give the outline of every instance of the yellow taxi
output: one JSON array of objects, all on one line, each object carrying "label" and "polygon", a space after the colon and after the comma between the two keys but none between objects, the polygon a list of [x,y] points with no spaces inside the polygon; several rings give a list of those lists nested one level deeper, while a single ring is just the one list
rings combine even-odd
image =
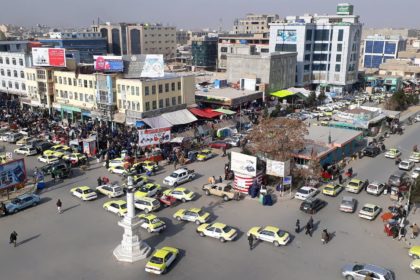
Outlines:
[{"label": "yellow taxi", "polygon": [[146,265],[145,270],[147,272],[155,274],[165,274],[168,270],[168,269],[175,260],[179,254],[179,250],[177,248],[171,247],[163,247],[163,248],[156,250],[156,251]]},{"label": "yellow taxi", "polygon": [[199,226],[196,231],[202,237],[207,236],[212,237],[217,239],[221,242],[229,241],[233,241],[237,236],[237,230],[225,224],[217,222],[210,224],[209,223],[205,223]]},{"label": "yellow taxi", "polygon": [[277,227],[271,226],[267,226],[265,227],[254,227],[249,230],[247,234],[247,236],[253,235],[257,240],[260,240],[272,243],[273,245],[277,247],[281,245],[286,245],[290,240],[290,236],[288,232],[281,230]]},{"label": "yellow taxi", "polygon": [[211,149],[206,149],[202,150],[197,154],[196,159],[199,161],[204,161],[209,159],[213,157],[213,154]]},{"label": "yellow taxi", "polygon": [[322,194],[329,196],[337,196],[343,189],[342,185],[338,184],[328,184],[324,186],[322,190]]},{"label": "yellow taxi", "polygon": [[185,209],[181,209],[176,212],[173,216],[173,218],[179,221],[188,221],[196,223],[198,225],[205,223],[210,219],[210,213],[204,211],[200,208],[192,208],[187,210]]},{"label": "yellow taxi", "polygon": [[158,184],[152,183],[147,183],[139,188],[139,190],[134,193],[136,194],[134,194],[136,198],[143,197],[152,197],[156,195],[159,191],[161,188],[162,187]]},{"label": "yellow taxi", "polygon": [[87,186],[82,186],[80,187],[76,187],[71,189],[70,192],[73,196],[77,197],[84,201],[86,201],[93,200],[97,198],[97,193],[89,187]]},{"label": "yellow taxi", "polygon": [[128,210],[127,209],[127,205],[125,200],[112,200],[103,204],[103,208],[108,211],[116,214],[121,217],[125,216]]},{"label": "yellow taxi", "polygon": [[60,149],[59,149],[54,152],[53,155],[59,158],[62,158],[64,155],[69,154],[73,151],[72,150],[70,147],[65,147]]},{"label": "yellow taxi", "polygon": [[194,199],[196,195],[194,192],[188,190],[188,189],[180,187],[176,187],[178,188],[170,189],[169,189],[163,192],[166,195],[175,197],[178,200],[180,200],[185,203],[186,201],[190,201]]},{"label": "yellow taxi", "polygon": [[347,185],[345,189],[348,192],[354,193],[358,193],[361,192],[361,191],[365,185],[365,181],[358,179],[351,179],[351,180]]},{"label": "yellow taxi", "polygon": [[415,259],[420,259],[420,246],[414,246],[410,248],[409,252],[409,256]]},{"label": "yellow taxi", "polygon": [[60,149],[65,148],[69,148],[69,147],[65,145],[59,144],[60,145],[55,145],[51,147],[47,150],[43,152],[44,157],[45,156],[49,155],[53,155],[54,153]]},{"label": "yellow taxi", "polygon": [[140,226],[145,229],[150,233],[155,232],[162,232],[166,227],[166,226],[165,222],[160,219],[156,216],[152,214],[140,214],[136,216],[139,218]]}]

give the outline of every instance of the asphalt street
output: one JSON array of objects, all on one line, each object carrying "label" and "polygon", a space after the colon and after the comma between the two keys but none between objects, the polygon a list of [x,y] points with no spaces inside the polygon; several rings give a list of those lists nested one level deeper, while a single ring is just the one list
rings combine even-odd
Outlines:
[{"label": "asphalt street", "polygon": [[[261,206],[257,200],[247,199],[240,201],[222,202],[220,198],[205,196],[200,189],[209,176],[222,174],[226,159],[218,156],[205,162],[198,162],[190,165],[199,175],[197,179],[184,185],[200,195],[197,200],[155,212],[167,223],[167,230],[160,234],[150,234],[141,230],[141,237],[153,248],[172,246],[181,249],[181,255],[167,275],[162,276],[166,279],[204,280],[225,279],[287,279],[298,280],[305,279],[324,280],[341,279],[340,268],[347,262],[368,262],[386,267],[394,271],[397,279],[410,280],[419,277],[409,269],[410,258],[407,253],[408,245],[385,236],[381,219],[370,221],[360,219],[356,214],[348,214],[337,211],[344,192],[335,198],[317,195],[327,201],[328,205],[314,216],[315,230],[312,238],[303,233],[295,234],[294,228],[297,217],[303,226],[310,216],[299,211],[300,201],[292,199],[280,200],[271,207]],[[13,215],[0,218],[0,279],[62,280],[89,279],[156,279],[144,271],[146,260],[131,264],[119,263],[111,253],[121,240],[123,231],[117,224],[118,217],[104,210],[101,205],[110,199],[103,196],[92,202],[82,202],[70,195],[69,191],[73,186],[87,185],[95,188],[97,176],[110,176],[103,166],[94,163],[86,173],[77,172],[73,178],[67,179],[44,191],[41,195],[43,203]],[[199,237],[195,230],[197,225],[173,220],[172,215],[178,209],[193,206],[202,207],[213,215],[213,220],[223,222],[239,230],[239,237],[235,241],[223,244],[214,239]],[[291,243],[284,247],[277,248],[267,243],[258,243],[253,251],[249,250],[246,232],[253,226],[274,225],[290,232],[293,236]],[[387,159],[382,154],[374,158],[364,158],[351,163],[357,178],[384,181],[397,168],[393,160]],[[408,126],[402,136],[393,135],[385,141],[386,148],[397,147],[403,151],[403,158],[408,157],[413,146],[420,143],[420,123]],[[353,195],[359,201],[357,212],[363,204],[368,202],[375,203],[386,209],[392,203],[387,196],[374,197],[363,192]],[[166,166],[151,178],[158,183],[173,170],[173,166]],[[321,243],[321,231],[324,227],[334,234],[332,240],[326,246]],[[9,235],[14,229],[18,234],[18,246],[14,248],[8,244]],[[35,157],[27,159],[28,173],[36,166],[40,166]],[[58,198],[62,199],[64,214],[57,214],[55,203]],[[110,181],[118,181],[121,177],[112,175]],[[420,246],[420,238],[411,242]],[[6,146],[9,151],[14,147]]]}]

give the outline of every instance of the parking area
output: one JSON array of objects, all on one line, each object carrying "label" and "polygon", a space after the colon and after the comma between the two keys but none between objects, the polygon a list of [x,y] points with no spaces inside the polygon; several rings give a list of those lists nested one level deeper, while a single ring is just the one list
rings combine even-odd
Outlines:
[{"label": "parking area", "polygon": [[[227,158],[218,156],[203,162],[196,162],[187,166],[197,171],[198,177],[182,186],[198,193],[196,200],[160,210],[154,213],[168,224],[166,230],[159,234],[150,234],[142,229],[141,236],[153,249],[168,246],[179,248],[181,255],[165,278],[176,279],[340,279],[340,268],[347,262],[368,262],[390,268],[396,275],[396,279],[414,279],[418,276],[409,268],[408,244],[386,236],[383,231],[383,223],[379,217],[372,222],[358,218],[357,213],[351,214],[343,213],[338,210],[343,193],[336,197],[317,196],[327,201],[328,205],[313,217],[315,228],[313,237],[294,232],[296,219],[300,219],[303,226],[311,216],[299,211],[300,201],[293,199],[279,199],[272,207],[264,207],[255,199],[246,198],[240,201],[223,202],[221,198],[204,195],[201,186],[206,183],[208,177],[222,175]],[[0,219],[0,247],[1,279],[155,279],[144,271],[145,261],[129,264],[117,262],[111,253],[121,240],[123,231],[117,224],[119,217],[104,210],[101,205],[110,199],[100,196],[97,200],[84,202],[72,196],[69,191],[72,187],[86,185],[96,188],[98,176],[110,176],[111,182],[122,180],[118,175],[110,175],[101,164],[93,163],[86,172],[76,170],[73,176],[41,192],[42,204]],[[223,243],[211,238],[201,237],[196,234],[196,224],[176,221],[171,217],[179,208],[201,207],[212,214],[212,221],[220,221],[237,229],[240,233],[235,241]],[[356,178],[383,181],[397,168],[393,160],[387,159],[381,154],[374,158],[363,158],[351,163]],[[249,249],[246,233],[252,226],[274,225],[292,234],[292,240],[287,246],[277,248],[270,244],[258,242],[253,250]],[[408,127],[402,136],[393,136],[385,140],[386,147],[397,147],[403,152],[402,159],[410,155],[412,146],[420,142],[419,123]],[[392,204],[388,196],[375,197],[364,192],[352,195],[358,200],[358,211],[364,203],[374,203],[385,209]],[[151,179],[159,184],[173,169],[172,165],[161,168]],[[320,232],[325,228],[333,233],[331,242],[323,246]],[[26,164],[29,175],[33,172],[35,166],[41,166],[34,157],[27,157]],[[14,229],[18,234],[18,246],[14,248],[8,244],[8,236]],[[63,214],[57,214],[55,204],[58,198],[63,201]],[[408,219],[414,221],[420,221],[416,214]],[[16,146],[5,145],[9,152]],[[420,244],[418,239],[409,241],[415,244]]]}]

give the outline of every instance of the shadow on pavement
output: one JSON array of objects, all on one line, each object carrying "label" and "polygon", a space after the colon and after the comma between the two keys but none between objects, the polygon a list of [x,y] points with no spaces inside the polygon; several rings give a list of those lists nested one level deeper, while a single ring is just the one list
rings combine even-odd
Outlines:
[{"label": "shadow on pavement", "polygon": [[75,205],[74,205],[66,208],[62,210],[62,213],[66,212],[81,205],[80,203]]},{"label": "shadow on pavement", "polygon": [[41,234],[36,234],[38,235],[35,235],[26,239],[23,240],[17,243],[17,246],[19,246],[31,241],[39,237]]},{"label": "shadow on pavement", "polygon": [[[174,236],[180,232],[185,226],[187,222],[184,221],[174,224],[172,220],[171,219],[162,217],[161,220],[165,222],[166,226],[166,230],[161,233],[155,233],[151,234],[148,238],[143,238],[146,243],[153,248],[155,248],[166,239],[168,239],[173,236]],[[144,236],[144,234],[141,235]]]}]

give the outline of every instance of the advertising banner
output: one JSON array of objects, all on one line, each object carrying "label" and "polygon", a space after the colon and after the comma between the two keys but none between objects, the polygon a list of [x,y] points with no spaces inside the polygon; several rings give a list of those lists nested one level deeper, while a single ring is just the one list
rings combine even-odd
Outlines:
[{"label": "advertising banner", "polygon": [[148,78],[153,78],[164,77],[164,64],[163,55],[157,54],[159,55],[140,55],[124,56],[125,70],[124,68],[125,78],[139,78],[143,77]]},{"label": "advertising banner", "polygon": [[123,59],[122,61],[122,56],[94,56],[94,68],[96,71],[111,72],[123,72],[124,68]]},{"label": "advertising banner", "polygon": [[231,152],[231,170],[235,172],[237,172],[244,175],[255,176],[256,176],[257,166],[257,159],[256,157],[243,154],[236,152]]},{"label": "advertising banner", "polygon": [[278,37],[279,41],[284,42],[296,42],[297,40],[297,34],[295,30],[278,30]]},{"label": "advertising banner", "polygon": [[66,67],[66,62],[65,49],[59,48],[33,48],[32,50],[33,64],[35,66],[47,66],[62,67]]},{"label": "advertising banner", "polygon": [[139,145],[143,147],[146,146],[153,145],[157,145],[162,143],[166,143],[170,142],[171,138],[170,127],[166,127],[168,128],[149,129],[143,130],[139,130]]},{"label": "advertising banner", "polygon": [[289,175],[290,173],[290,160],[286,161],[287,162],[276,161],[268,159],[267,158],[266,170],[266,174],[279,177],[284,177]]},{"label": "advertising banner", "polygon": [[0,189],[3,189],[16,186],[17,185],[25,182],[26,178],[26,173],[24,161],[23,159],[19,159],[17,160],[8,162],[0,165]]}]

